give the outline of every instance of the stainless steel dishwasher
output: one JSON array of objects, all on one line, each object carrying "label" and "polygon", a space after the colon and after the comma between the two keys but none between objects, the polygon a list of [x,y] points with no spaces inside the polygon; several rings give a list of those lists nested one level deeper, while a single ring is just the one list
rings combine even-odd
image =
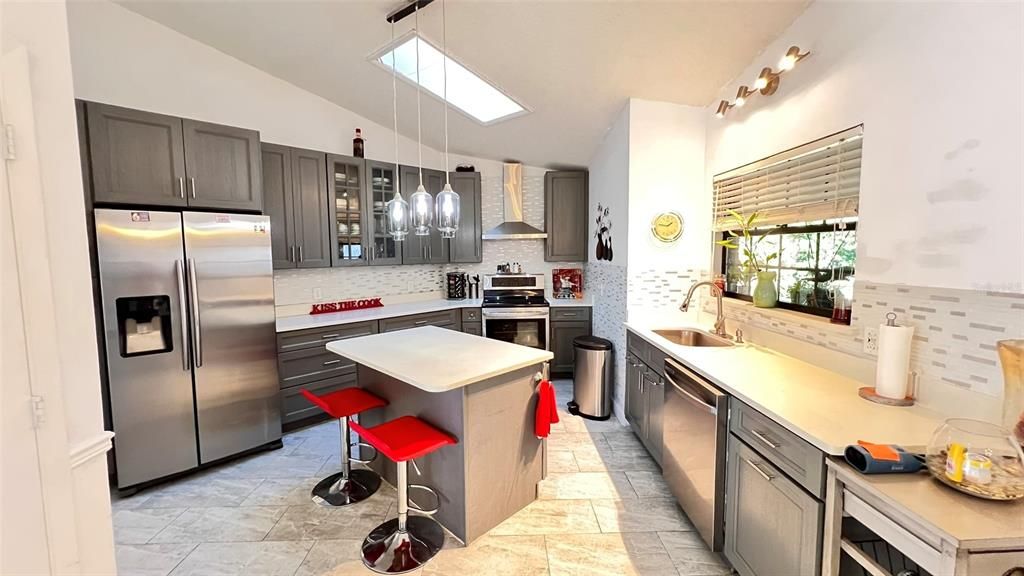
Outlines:
[{"label": "stainless steel dishwasher", "polygon": [[672,359],[665,360],[665,403],[663,417],[663,475],[673,494],[703,539],[712,550],[722,550],[724,532],[725,457],[728,434],[728,395],[711,384],[704,378]]}]

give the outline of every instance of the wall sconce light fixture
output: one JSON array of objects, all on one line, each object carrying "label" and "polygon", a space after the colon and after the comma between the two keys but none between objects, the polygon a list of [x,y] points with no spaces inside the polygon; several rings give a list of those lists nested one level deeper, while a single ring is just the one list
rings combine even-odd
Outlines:
[{"label": "wall sconce light fixture", "polygon": [[779,86],[782,73],[792,70],[799,61],[810,55],[810,50],[801,54],[799,46],[791,46],[780,60],[779,65],[780,70],[776,72],[769,67],[763,68],[753,84],[753,90],[744,85],[739,87],[736,97],[732,103],[724,100],[719,103],[715,116],[719,118],[724,118],[730,108],[744,106],[750,96],[759,92],[762,96],[769,96],[775,93]]}]

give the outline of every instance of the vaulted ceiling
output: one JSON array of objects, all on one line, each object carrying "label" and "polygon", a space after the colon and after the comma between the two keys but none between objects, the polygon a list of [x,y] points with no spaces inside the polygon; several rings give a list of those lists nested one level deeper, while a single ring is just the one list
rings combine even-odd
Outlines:
[{"label": "vaulted ceiling", "polygon": [[[730,81],[802,12],[809,1],[691,1],[447,0],[448,53],[526,104],[533,112],[486,127],[454,111],[449,114],[452,152],[494,159],[514,159],[533,165],[553,167],[586,165],[615,116],[629,97],[707,106],[721,87]],[[123,6],[387,127],[392,124],[391,76],[366,57],[391,39],[392,29],[384,17],[401,2],[372,0],[352,1],[265,0],[261,1],[193,0],[121,0]],[[423,143],[442,148],[441,103],[423,93]],[[416,138],[415,88],[399,82],[400,132]],[[442,34],[442,2],[438,0],[420,12],[420,32],[439,46]],[[396,37],[414,27],[411,16],[394,27]]]}]

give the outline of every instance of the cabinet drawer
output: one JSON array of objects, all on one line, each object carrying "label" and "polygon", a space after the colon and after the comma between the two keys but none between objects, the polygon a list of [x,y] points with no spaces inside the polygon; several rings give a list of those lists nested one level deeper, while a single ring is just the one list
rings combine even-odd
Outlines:
[{"label": "cabinet drawer", "polygon": [[980,576],[989,575],[998,576],[1006,574],[1014,574],[1013,569],[1024,570],[1024,551],[1008,551],[1006,552],[998,552],[969,554],[967,564],[967,574]]},{"label": "cabinet drawer", "polygon": [[588,307],[550,307],[550,319],[552,322],[563,321],[589,321],[591,318],[591,309]]},{"label": "cabinet drawer", "polygon": [[368,321],[304,330],[281,333],[277,335],[278,348],[279,352],[285,352],[307,348],[324,347],[327,342],[334,340],[370,335],[378,332],[378,321]]},{"label": "cabinet drawer", "polygon": [[356,385],[356,373],[352,373],[315,382],[303,387],[293,387],[281,391],[282,425],[307,418],[323,414],[322,410],[309,402],[306,398],[302,396],[300,391],[304,388],[317,395],[321,395]]},{"label": "cabinet drawer", "polygon": [[627,331],[627,350],[635,356],[642,362],[647,363],[649,362],[648,353],[649,344],[639,336],[630,331]]},{"label": "cabinet drawer", "polygon": [[824,497],[824,472],[825,468],[824,453],[772,420],[741,402],[734,399],[730,416],[730,430],[745,441],[773,464],[819,499]]},{"label": "cabinet drawer", "polygon": [[308,348],[278,354],[278,369],[280,377],[280,385],[282,389],[291,387],[341,374],[355,371],[355,364],[348,359],[320,348]]},{"label": "cabinet drawer", "polygon": [[655,346],[648,344],[647,347],[647,364],[650,369],[657,373],[660,377],[664,378],[664,365],[667,355]]},{"label": "cabinet drawer", "polygon": [[381,320],[380,325],[381,332],[387,332],[429,325],[445,327],[460,326],[461,322],[459,309],[404,316]]},{"label": "cabinet drawer", "polygon": [[461,310],[462,322],[482,322],[481,310],[480,308],[465,308]]},{"label": "cabinet drawer", "polygon": [[463,332],[469,334],[473,334],[479,336],[483,335],[481,322],[463,322]]}]

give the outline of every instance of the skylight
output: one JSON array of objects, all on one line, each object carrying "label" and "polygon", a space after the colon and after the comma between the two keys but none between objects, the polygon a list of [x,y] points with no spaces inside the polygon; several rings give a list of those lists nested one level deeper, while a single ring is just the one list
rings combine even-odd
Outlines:
[{"label": "skylight", "polygon": [[444,99],[444,61],[447,60],[448,102],[455,108],[484,124],[488,124],[526,113],[525,108],[493,85],[451,58],[446,56],[428,41],[413,33],[404,36],[372,55],[371,59],[389,71],[394,68],[399,76],[416,85],[416,48],[419,43],[420,83],[423,88],[440,99]]}]

